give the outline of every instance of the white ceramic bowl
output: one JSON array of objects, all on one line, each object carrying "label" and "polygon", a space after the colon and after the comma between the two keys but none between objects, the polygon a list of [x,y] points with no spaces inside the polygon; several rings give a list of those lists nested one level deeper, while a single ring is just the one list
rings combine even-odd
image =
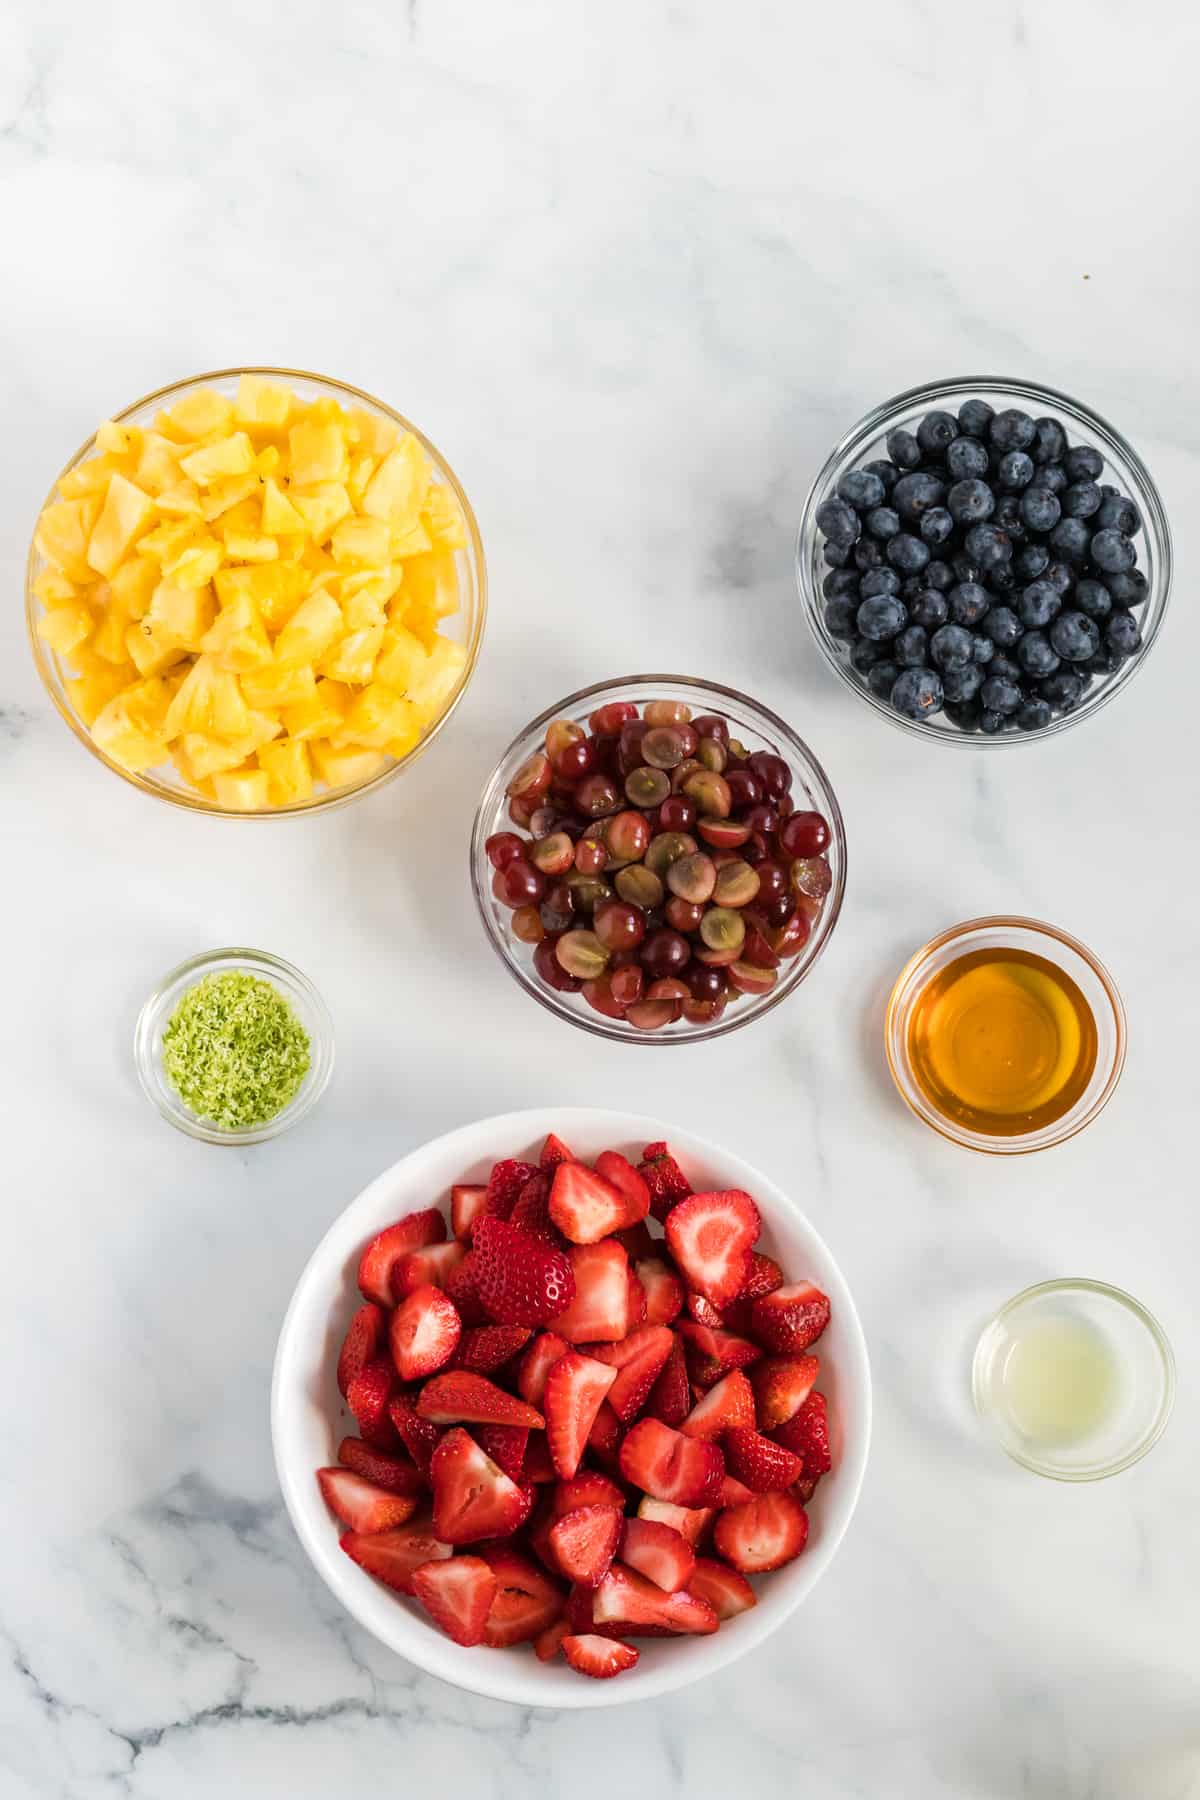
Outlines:
[{"label": "white ceramic bowl", "polygon": [[[425,1144],[376,1179],[336,1218],[301,1275],[282,1326],[274,1367],[271,1422],[275,1459],[283,1495],[298,1536],[321,1577],[350,1613],[382,1643],[431,1674],[482,1695],[522,1705],[562,1708],[600,1707],[655,1697],[710,1675],[767,1640],[805,1599],[835,1555],[857,1502],[867,1458],[871,1424],[871,1384],[865,1339],[846,1283],[821,1237],[785,1193],[742,1160],[684,1131],[641,1116],[606,1110],[565,1107],[513,1113],[480,1121]],[[667,1138],[697,1189],[742,1187],[753,1195],[763,1215],[761,1247],[778,1258],[790,1278],[811,1278],[831,1297],[832,1321],[819,1346],[822,1390],[829,1396],[834,1467],[818,1488],[811,1505],[809,1545],[797,1561],[755,1581],[759,1604],[709,1637],[641,1640],[638,1666],[613,1681],[588,1681],[559,1660],[542,1665],[527,1646],[501,1650],[458,1647],[435,1627],[417,1606],[380,1585],[339,1550],[339,1527],[320,1498],[314,1470],[335,1460],[337,1442],[353,1426],[336,1387],[335,1366],[340,1341],[358,1298],[354,1274],[363,1244],[394,1218],[446,1196],[452,1182],[484,1180],[495,1159],[535,1153],[550,1130],[586,1159],[611,1146],[639,1154],[644,1143]]]}]

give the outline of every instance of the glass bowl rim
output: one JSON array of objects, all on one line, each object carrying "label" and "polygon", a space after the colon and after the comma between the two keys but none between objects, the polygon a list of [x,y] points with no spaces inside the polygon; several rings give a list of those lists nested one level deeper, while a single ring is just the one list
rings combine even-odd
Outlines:
[{"label": "glass bowl rim", "polygon": [[[657,672],[609,678],[586,686],[562,698],[522,727],[505,747],[485,781],[472,826],[469,853],[472,889],[488,941],[513,980],[554,1016],[609,1041],[659,1048],[712,1040],[757,1021],[788,997],[807,977],[821,957],[839,919],[844,898],[847,872],[846,834],[840,805],[824,767],[805,741],[771,708],[736,689],[703,677]],[[558,995],[528,974],[496,923],[480,882],[480,872],[486,860],[484,845],[490,833],[484,813],[488,795],[508,763],[529,736],[572,709],[603,694],[641,690],[667,684],[727,700],[768,722],[795,760],[801,763],[828,805],[828,819],[838,854],[834,880],[821,913],[822,932],[809,959],[794,958],[794,976],[777,983],[756,1010],[728,1007],[721,1019],[669,1037],[629,1030],[595,1012],[593,1017],[563,1005]]]},{"label": "glass bowl rim", "polygon": [[[1173,582],[1174,555],[1171,532],[1161,494],[1143,459],[1117,428],[1087,404],[1058,389],[1025,378],[951,377],[910,388],[875,406],[846,431],[826,457],[806,495],[795,540],[794,571],[805,621],[824,659],[843,684],[893,726],[925,741],[964,746],[969,750],[992,751],[1016,744],[1039,743],[1089,718],[1129,686],[1146,661],[1164,622]],[[830,649],[819,626],[820,600],[811,583],[811,558],[805,558],[805,541],[815,527],[815,511],[832,480],[895,416],[931,402],[975,393],[1019,396],[1063,408],[1080,420],[1125,462],[1139,491],[1134,496],[1153,528],[1160,554],[1153,587],[1144,604],[1149,625],[1140,649],[1119,679],[1110,680],[1068,713],[1058,715],[1038,731],[995,734],[939,729],[905,718],[854,676],[848,662]]]},{"label": "glass bowl rim", "polygon": [[[34,592],[39,557],[33,532],[26,561],[25,604],[27,634],[37,672],[51,701],[78,741],[104,766],[144,794],[185,811],[222,819],[261,821],[301,817],[321,811],[332,811],[384,786],[425,752],[457,709],[473,677],[481,650],[487,614],[487,572],[482,540],[474,510],[458,476],[440,449],[410,420],[376,396],[343,380],[312,371],[275,365],[248,364],[211,370],[175,380],[155,389],[109,416],[117,424],[150,406],[207,383],[249,375],[313,382],[339,396],[348,396],[386,415],[420,441],[445,476],[463,511],[476,592],[475,616],[465,645],[466,660],[457,689],[443,713],[405,756],[361,784],[258,812],[223,807],[216,801],[145,778],[143,772],[127,770],[106,755],[56,687],[55,675],[59,662],[37,633],[41,604]],[[54,501],[60,482],[95,449],[95,431],[60,469],[37,513]]]}]

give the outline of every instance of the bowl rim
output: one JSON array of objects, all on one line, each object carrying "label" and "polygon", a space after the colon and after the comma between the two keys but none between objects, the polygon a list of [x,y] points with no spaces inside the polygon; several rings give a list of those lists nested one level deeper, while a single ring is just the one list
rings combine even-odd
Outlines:
[{"label": "bowl rim", "polygon": [[[362,1627],[402,1658],[451,1684],[491,1698],[532,1707],[572,1710],[627,1703],[678,1690],[719,1671],[762,1643],[793,1614],[834,1559],[854,1515],[864,1479],[872,1433],[873,1390],[867,1342],[848,1283],[821,1233],[776,1183],[736,1155],[685,1129],[666,1126],[661,1119],[611,1109],[566,1106],[514,1111],[464,1124],[413,1148],[367,1184],[329,1224],[297,1280],[280,1328],[272,1374],[270,1410],[273,1457],[287,1512],[303,1548],[326,1586]],[[802,1234],[821,1258],[843,1339],[835,1364],[853,1397],[854,1431],[846,1436],[833,1494],[837,1513],[823,1527],[820,1542],[787,1568],[799,1577],[781,1609],[753,1609],[713,1638],[686,1640],[696,1648],[624,1684],[577,1681],[542,1699],[525,1657],[473,1656],[432,1631],[421,1637],[418,1657],[405,1631],[385,1631],[393,1619],[407,1627],[411,1620],[402,1605],[373,1616],[361,1596],[389,1595],[372,1582],[358,1592],[350,1574],[362,1574],[339,1552],[335,1524],[323,1517],[321,1532],[311,1527],[313,1469],[294,1467],[284,1447],[307,1367],[297,1322],[318,1286],[333,1288],[362,1239],[381,1227],[383,1208],[393,1206],[396,1185],[410,1166],[463,1149],[461,1167],[479,1156],[479,1145],[527,1144],[553,1130],[568,1135],[573,1127],[605,1132],[614,1141],[666,1135],[687,1156],[744,1180],[765,1197],[768,1223],[778,1214],[788,1228]],[[300,1504],[301,1482],[309,1505]]]},{"label": "bowl rim", "polygon": [[[41,604],[33,590],[40,560],[36,547],[36,523],[26,560],[25,605],[27,635],[40,680],[60,716],[91,755],[132,786],[158,800],[190,812],[221,819],[258,821],[287,819],[339,808],[381,788],[417,760],[428,748],[457,709],[473,677],[481,651],[487,615],[487,570],[481,535],[474,510],[460,480],[441,450],[411,421],[377,396],[348,382],[313,371],[274,365],[248,364],[211,370],[172,381],[151,391],[111,415],[109,422],[120,423],[147,407],[208,383],[250,375],[312,382],[340,396],[349,397],[389,417],[421,442],[454,492],[463,512],[476,591],[475,617],[465,649],[467,656],[457,687],[443,713],[410,751],[364,783],[260,811],[227,808],[201,795],[150,780],[142,772],[125,769],[102,750],[56,686],[55,675],[60,660],[47,648],[37,629]],[[61,481],[96,448],[94,431],[59,471],[38,510],[38,516],[55,499]]]},{"label": "bowl rim", "polygon": [[[993,376],[956,376],[912,387],[876,405],[843,434],[823,462],[806,495],[795,540],[794,571],[804,617],[824,659],[842,683],[892,725],[919,739],[984,751],[1041,742],[1091,717],[1126,688],[1143,666],[1160,633],[1171,594],[1174,564],[1172,536],[1161,494],[1143,459],[1118,429],[1093,408],[1061,390],[1028,379]],[[1120,671],[1068,713],[1057,715],[1041,730],[987,735],[977,731],[943,730],[903,717],[855,676],[848,662],[829,645],[822,630],[820,599],[813,585],[812,555],[806,555],[806,541],[815,546],[815,511],[841,466],[861,454],[895,415],[946,398],[986,394],[1018,396],[1066,409],[1125,463],[1140,491],[1134,496],[1144,513],[1147,541],[1153,525],[1157,561],[1155,586],[1144,604],[1149,627],[1138,652]]]},{"label": "bowl rim", "polygon": [[[773,709],[742,691],[704,677],[657,672],[610,678],[584,687],[556,702],[520,729],[508,743],[487,778],[472,824],[468,852],[472,889],[486,937],[512,980],[556,1018],[611,1041],[655,1048],[709,1041],[756,1022],[789,997],[807,978],[822,956],[842,913],[848,870],[845,824],[838,799],[825,768],[805,740]],[[525,739],[581,703],[611,692],[614,698],[631,690],[650,689],[665,684],[719,697],[768,722],[821,791],[837,852],[833,884],[822,908],[813,951],[794,959],[793,968],[754,1008],[731,1006],[717,1021],[669,1036],[627,1029],[601,1014],[569,1008],[516,958],[493,916],[480,877],[486,858],[487,821],[484,815],[490,792]]]}]

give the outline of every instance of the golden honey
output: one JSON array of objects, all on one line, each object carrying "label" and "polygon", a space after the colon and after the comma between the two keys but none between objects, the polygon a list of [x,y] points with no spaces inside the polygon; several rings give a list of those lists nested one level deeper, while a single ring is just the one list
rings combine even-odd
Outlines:
[{"label": "golden honey", "polygon": [[930,1106],[961,1127],[981,1135],[1014,1137],[1052,1125],[1073,1107],[1086,1090],[1096,1064],[1098,1041],[1095,1018],[1080,988],[1062,969],[1035,953],[1005,946],[966,952],[933,975],[914,1001],[908,1027],[908,1057],[913,1077]]}]

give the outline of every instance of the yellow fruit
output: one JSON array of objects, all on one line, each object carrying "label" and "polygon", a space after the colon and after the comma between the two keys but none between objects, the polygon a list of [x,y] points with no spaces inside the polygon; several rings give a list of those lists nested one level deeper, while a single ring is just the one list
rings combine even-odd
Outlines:
[{"label": "yellow fruit", "polygon": [[261,484],[257,473],[252,472],[228,478],[218,482],[208,489],[201,502],[202,515],[206,521],[212,522],[249,497],[254,497],[259,493]]},{"label": "yellow fruit", "polygon": [[[48,607],[74,602],[87,592],[87,586],[70,579],[55,568],[45,568],[33,581],[33,592]],[[92,573],[89,569],[85,581],[90,584]]]},{"label": "yellow fruit", "polygon": [[464,548],[466,541],[465,521],[459,504],[452,490],[445,483],[431,483],[422,515],[422,521],[434,545],[442,549]]},{"label": "yellow fruit", "polygon": [[92,572],[87,559],[89,528],[83,499],[51,502],[44,508],[35,533],[35,545],[39,553],[60,573],[76,583],[91,580]]},{"label": "yellow fruit", "polygon": [[264,427],[278,429],[286,425],[291,410],[292,396],[287,388],[272,383],[265,377],[248,373],[242,375],[239,380],[234,410],[238,423],[250,427]]},{"label": "yellow fruit", "polygon": [[382,600],[373,588],[360,588],[341,601],[344,622],[347,632],[357,631],[378,625],[384,625],[386,616]]},{"label": "yellow fruit", "polygon": [[352,509],[350,498],[344,485],[334,482],[320,484],[305,493],[292,491],[290,497],[295,510],[301,515],[306,530],[317,545],[327,540],[337,524],[349,515]]},{"label": "yellow fruit", "polygon": [[307,529],[305,520],[292,504],[274,479],[268,477],[265,481],[263,491],[261,525],[263,532],[278,536],[304,533]]},{"label": "yellow fruit", "polygon": [[258,763],[268,776],[270,803],[275,806],[287,806],[311,797],[313,790],[313,777],[307,746],[302,740],[287,739],[263,746],[258,753]]},{"label": "yellow fruit", "polygon": [[246,673],[241,677],[243,695],[249,706],[257,710],[274,711],[312,701],[316,695],[317,681],[312,667],[281,669],[272,664]]},{"label": "yellow fruit", "polygon": [[281,463],[281,453],[277,445],[269,444],[259,451],[255,461],[255,472],[262,479],[272,476],[279,470]]},{"label": "yellow fruit", "polygon": [[351,700],[350,690],[335,681],[323,680],[316,683],[312,699],[284,708],[283,721],[288,736],[300,740],[324,737],[341,728]]},{"label": "yellow fruit", "polygon": [[359,455],[352,460],[347,485],[352,501],[356,507],[361,506],[366,489],[378,465],[378,458],[370,455]]},{"label": "yellow fruit", "polygon": [[140,488],[153,495],[175,488],[181,479],[178,460],[182,448],[155,431],[144,435],[140,443],[132,479]]},{"label": "yellow fruit", "polygon": [[86,725],[90,727],[103,708],[118,694],[131,678],[130,665],[116,666],[97,657],[90,650],[78,650],[71,655],[71,662],[78,672],[66,678],[68,696],[75,710]]},{"label": "yellow fruit", "polygon": [[38,634],[57,655],[65,656],[87,642],[93,631],[96,622],[89,606],[81,601],[75,601],[55,608],[43,614],[38,622]]},{"label": "yellow fruit", "polygon": [[378,568],[389,561],[389,530],[383,521],[373,518],[349,517],[340,522],[333,531],[330,546],[333,557],[339,563],[353,563]]},{"label": "yellow fruit", "polygon": [[281,630],[275,644],[275,658],[278,665],[284,667],[316,664],[343,634],[344,626],[341,612],[335,600],[325,591],[316,591],[301,602]]},{"label": "yellow fruit", "polygon": [[273,652],[258,608],[249,594],[241,593],[223,608],[202,639],[200,649],[213,657],[221,667],[239,676],[267,668],[273,663]]},{"label": "yellow fruit", "polygon": [[348,416],[348,432],[351,440],[362,453],[380,459],[394,447],[400,435],[400,427],[394,420],[362,409],[353,409]]},{"label": "yellow fruit", "polygon": [[203,516],[199,489],[190,481],[183,480],[157,494],[155,501],[158,512],[167,517],[185,517],[198,519]]},{"label": "yellow fruit", "polygon": [[421,722],[416,707],[379,681],[374,681],[352,700],[340,729],[331,734],[331,740],[339,747],[349,744],[384,750],[394,741],[413,744],[419,739]]},{"label": "yellow fruit", "polygon": [[129,659],[124,636],[131,621],[122,607],[115,603],[107,609],[96,630],[90,645],[93,652],[105,660],[116,665],[126,664]]},{"label": "yellow fruit", "polygon": [[185,396],[170,409],[166,417],[173,431],[182,438],[193,441],[227,434],[234,428],[234,404],[225,396],[212,389],[199,389]]},{"label": "yellow fruit", "polygon": [[359,785],[375,776],[387,765],[387,757],[379,751],[336,746],[326,740],[318,738],[311,743],[311,753],[319,776],[332,789]]},{"label": "yellow fruit", "polygon": [[153,559],[134,556],[120,566],[114,573],[109,584],[111,596],[134,621],[141,619],[149,608],[153,594],[160,580],[160,572]]},{"label": "yellow fruit", "polygon": [[179,586],[174,578],[158,583],[143,623],[160,641],[173,643],[192,651],[198,651],[203,637],[213,623],[215,604],[211,587],[193,588]]},{"label": "yellow fruit", "polygon": [[95,717],[91,727],[94,743],[113,761],[132,772],[157,766],[166,758],[167,744],[161,733],[140,723],[130,714],[127,693],[120,693],[110,700]]},{"label": "yellow fruit", "polygon": [[215,774],[212,779],[217,802],[227,810],[250,811],[265,810],[269,805],[269,784],[266,772],[258,769],[246,768]]},{"label": "yellow fruit", "polygon": [[251,599],[257,607],[268,630],[276,630],[285,625],[296,609],[311,584],[305,570],[295,563],[272,562],[259,565],[218,570],[214,580],[218,596],[223,607],[229,606],[238,597],[243,595]]},{"label": "yellow fruit", "polygon": [[458,610],[459,600],[457,566],[452,554],[442,551],[410,558],[405,561],[403,599],[422,606],[426,615],[436,619],[452,614]]},{"label": "yellow fruit", "polygon": [[237,676],[221,668],[213,657],[203,654],[193,665],[172,702],[166,718],[165,734],[169,739],[185,732],[196,732],[233,740],[246,735],[250,728],[250,712],[240,691]]},{"label": "yellow fruit", "polygon": [[345,435],[340,423],[335,419],[328,422],[307,421],[292,426],[288,433],[288,444],[291,462],[291,480],[294,486],[306,487],[321,483],[344,483],[348,472],[348,459]]},{"label": "yellow fruit", "polygon": [[390,625],[385,631],[380,652],[374,670],[375,679],[384,683],[398,694],[406,695],[427,661],[427,652],[419,640],[403,626]]},{"label": "yellow fruit", "polygon": [[219,479],[244,475],[254,469],[255,453],[248,435],[240,430],[216,442],[202,447],[180,459],[180,466],[185,474],[200,486],[209,486]]},{"label": "yellow fruit", "polygon": [[170,561],[174,561],[197,537],[197,528],[191,519],[176,519],[163,522],[139,539],[138,554],[144,557],[153,558],[165,566]]},{"label": "yellow fruit", "polygon": [[380,623],[345,633],[319,664],[322,673],[335,680],[361,686],[370,681],[385,630],[384,623]]},{"label": "yellow fruit", "polygon": [[94,493],[104,494],[113,473],[127,473],[126,459],[109,455],[103,455],[90,458],[62,476],[59,482],[59,492],[65,498],[77,498]]},{"label": "yellow fruit", "polygon": [[411,558],[430,551],[432,542],[420,516],[410,523],[392,528],[390,538],[392,556],[399,558]]},{"label": "yellow fruit", "polygon": [[135,449],[142,439],[139,428],[123,426],[113,421],[105,421],[98,427],[95,438],[98,450],[103,453],[123,456]]},{"label": "yellow fruit", "polygon": [[431,719],[440,715],[459,682],[466,664],[466,653],[462,645],[449,639],[439,637],[431,649],[423,667],[409,686],[407,697],[415,704],[425,709]]},{"label": "yellow fruit", "polygon": [[368,515],[385,521],[393,527],[407,527],[418,522],[420,511],[424,505],[429,482],[429,463],[422,446],[411,433],[406,433],[397,445],[383,459],[371,480],[364,496],[362,510]]},{"label": "yellow fruit", "polygon": [[163,564],[164,569],[177,587],[198,589],[208,586],[220,567],[223,559],[222,545],[210,538],[203,538],[187,546]]},{"label": "yellow fruit", "polygon": [[225,548],[228,557],[242,561],[261,562],[275,560],[280,552],[276,538],[262,534],[247,534],[226,528],[224,535]]},{"label": "yellow fruit", "polygon": [[145,620],[129,624],[123,637],[128,656],[143,677],[159,675],[183,661],[188,653],[183,646],[158,636]]}]

